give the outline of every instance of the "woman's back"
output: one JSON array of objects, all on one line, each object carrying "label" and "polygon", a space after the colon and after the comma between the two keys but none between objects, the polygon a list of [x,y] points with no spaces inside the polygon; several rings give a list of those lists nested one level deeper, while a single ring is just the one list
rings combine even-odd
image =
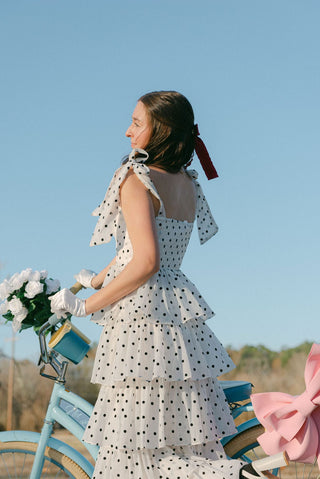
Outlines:
[{"label": "woman's back", "polygon": [[[179,221],[186,221],[191,223],[195,220],[196,204],[196,192],[194,183],[186,172],[182,171],[178,173],[171,173],[152,166],[150,168],[150,177],[163,203],[166,217],[175,219]],[[153,196],[152,197],[155,213],[157,215],[160,208],[159,200]]]}]

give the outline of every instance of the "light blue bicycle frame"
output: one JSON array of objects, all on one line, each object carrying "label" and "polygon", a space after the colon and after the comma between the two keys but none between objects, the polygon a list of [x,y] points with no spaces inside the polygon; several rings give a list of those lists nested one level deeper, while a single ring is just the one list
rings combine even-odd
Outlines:
[{"label": "light blue bicycle frame", "polygon": [[[55,382],[41,433],[42,434],[26,431],[10,431],[1,433],[1,440],[4,442],[19,441],[34,442],[38,443],[31,474],[29,479],[40,479],[42,470],[44,464],[45,450],[47,446],[57,450],[71,459],[76,463],[91,477],[93,472],[94,467],[85,457],[72,447],[56,439],[51,437],[54,422],[58,423],[71,432],[75,437],[81,441],[87,421],[91,414],[93,409],[92,405],[77,395],[66,390],[63,384]],[[95,461],[98,451],[98,446],[94,446],[83,442],[83,443]]]}]

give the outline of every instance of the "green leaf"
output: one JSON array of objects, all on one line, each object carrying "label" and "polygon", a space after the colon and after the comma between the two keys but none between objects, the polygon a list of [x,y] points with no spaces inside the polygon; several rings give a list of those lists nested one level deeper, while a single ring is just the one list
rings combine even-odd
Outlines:
[{"label": "green leaf", "polygon": [[14,316],[11,312],[11,311],[6,312],[8,313],[3,314],[3,317],[8,321],[12,321],[14,317]]}]

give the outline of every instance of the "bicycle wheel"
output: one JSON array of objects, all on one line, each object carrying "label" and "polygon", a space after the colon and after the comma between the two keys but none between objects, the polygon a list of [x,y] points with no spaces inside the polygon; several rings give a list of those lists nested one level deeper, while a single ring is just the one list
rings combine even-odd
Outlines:
[{"label": "bicycle wheel", "polygon": [[[37,443],[17,441],[13,442],[4,442],[0,443],[0,479],[29,479],[34,458],[37,447]],[[49,478],[47,479],[59,478],[90,479],[86,472],[67,456],[54,449],[47,447],[45,451],[45,460],[41,478]]]},{"label": "bicycle wheel", "polygon": [[[256,425],[244,431],[236,436],[225,445],[225,452],[230,458],[242,460],[248,462],[264,457],[265,455],[257,440],[258,437],[264,432],[264,428],[260,425]],[[290,462],[288,466],[283,468],[271,471],[275,475],[282,479],[319,479],[320,477],[319,469],[316,461],[312,464],[305,464],[293,462]]]}]

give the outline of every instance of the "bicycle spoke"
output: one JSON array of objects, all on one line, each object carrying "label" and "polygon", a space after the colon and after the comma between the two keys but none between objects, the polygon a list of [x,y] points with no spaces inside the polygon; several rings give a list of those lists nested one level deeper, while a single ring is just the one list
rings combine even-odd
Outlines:
[{"label": "bicycle spoke", "polygon": [[62,474],[61,469],[59,472],[58,470],[54,478],[55,479],[61,477],[61,472]]},{"label": "bicycle spoke", "polygon": [[24,473],[25,466],[27,457],[27,455],[25,454],[23,462],[23,464],[22,468],[21,473]]},{"label": "bicycle spoke", "polygon": [[[37,444],[35,443],[22,442],[6,443],[0,442],[0,479],[29,479],[34,461]],[[60,452],[54,449],[49,448],[48,453],[45,458],[41,475],[41,479],[89,479],[89,475],[73,461],[69,457],[65,456]]]},{"label": "bicycle spoke", "polygon": [[5,456],[4,458],[2,454],[1,457],[1,458],[4,465],[6,469],[6,474],[7,472],[8,478],[9,476],[10,478],[9,473],[8,467],[5,460]]}]

